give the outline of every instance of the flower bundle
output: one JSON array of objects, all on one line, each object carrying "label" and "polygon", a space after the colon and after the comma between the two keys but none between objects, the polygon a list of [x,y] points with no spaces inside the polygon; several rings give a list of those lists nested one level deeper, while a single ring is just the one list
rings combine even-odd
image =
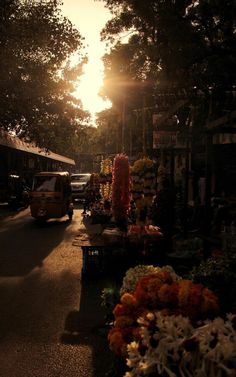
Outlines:
[{"label": "flower bundle", "polygon": [[132,185],[132,197],[135,202],[137,208],[140,212],[144,207],[150,207],[152,201],[155,194],[155,176],[153,164],[153,161],[147,158],[142,158],[144,159],[137,160],[132,167],[131,173]]},{"label": "flower bundle", "polygon": [[112,185],[111,187],[112,177],[112,160],[108,158],[101,161],[101,168],[99,176],[100,180],[100,190],[103,200],[109,200],[111,199]]},{"label": "flower bundle", "polygon": [[122,282],[122,285],[120,290],[120,294],[121,296],[125,293],[133,293],[135,290],[136,285],[140,278],[144,277],[144,276],[157,273],[161,271],[168,271],[170,274],[174,282],[182,278],[176,274],[172,267],[167,265],[167,266],[162,267],[150,265],[138,265],[134,267],[127,270]]},{"label": "flower bundle", "polygon": [[147,274],[139,278],[132,293],[124,293],[121,297],[121,303],[117,304],[113,311],[114,319],[114,328],[110,330],[108,337],[111,350],[120,355],[126,355],[128,342],[134,339],[138,340],[140,335],[139,330],[138,318],[144,316],[150,312],[160,311],[164,316],[177,315],[187,316],[194,324],[201,320],[215,316],[218,312],[218,299],[211,291],[200,284],[195,284],[189,280],[181,279],[169,268],[162,268],[153,273]]},{"label": "flower bundle", "polygon": [[190,279],[196,283],[200,282],[216,293],[220,299],[222,311],[224,312],[236,312],[236,255],[230,254],[225,253],[225,255],[216,257],[209,258],[198,265],[194,267],[190,273]]},{"label": "flower bundle", "polygon": [[236,337],[235,324],[236,316],[228,313],[226,321],[219,317],[211,321],[207,320],[199,327],[194,327],[189,319],[181,315],[175,316],[165,316],[160,312],[149,313],[144,317],[137,319],[140,326],[140,340],[131,342],[128,346],[128,351],[127,366],[131,369],[125,375],[125,377],[141,377],[151,375],[163,375],[173,377],[218,377],[235,376],[236,364]]},{"label": "flower bundle", "polygon": [[116,221],[120,223],[125,222],[126,224],[128,212],[130,204],[130,169],[128,157],[124,154],[119,154],[115,156],[113,167],[112,176],[112,207],[113,215]]}]

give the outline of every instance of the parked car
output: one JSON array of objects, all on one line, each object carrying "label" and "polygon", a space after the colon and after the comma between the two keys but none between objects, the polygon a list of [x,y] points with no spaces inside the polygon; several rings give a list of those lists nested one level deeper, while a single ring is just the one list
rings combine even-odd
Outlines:
[{"label": "parked car", "polygon": [[72,199],[75,200],[84,200],[85,198],[86,193],[86,189],[90,180],[91,174],[92,173],[74,173],[76,174],[71,174],[71,189]]}]

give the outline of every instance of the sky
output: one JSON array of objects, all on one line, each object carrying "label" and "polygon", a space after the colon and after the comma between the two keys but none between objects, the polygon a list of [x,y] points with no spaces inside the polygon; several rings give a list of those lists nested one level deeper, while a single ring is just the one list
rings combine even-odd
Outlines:
[{"label": "sky", "polygon": [[103,75],[103,65],[101,58],[104,54],[106,50],[105,43],[100,41],[100,32],[109,18],[111,18],[110,12],[104,6],[104,1],[84,0],[64,0],[62,8],[63,14],[70,19],[74,26],[78,29],[80,33],[85,39],[84,43],[88,54],[89,62],[84,68],[84,75],[81,76],[77,91],[75,95],[82,100],[83,106],[84,109],[90,111],[94,123],[95,117],[95,113],[103,110],[106,108],[110,107],[110,103],[103,100],[98,94],[99,89],[102,85]]}]

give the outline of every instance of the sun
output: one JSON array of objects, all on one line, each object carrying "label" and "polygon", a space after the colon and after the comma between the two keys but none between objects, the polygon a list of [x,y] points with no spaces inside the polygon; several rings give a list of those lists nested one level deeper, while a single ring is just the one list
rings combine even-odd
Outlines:
[{"label": "sun", "polygon": [[97,113],[107,108],[111,108],[111,102],[108,100],[103,100],[99,95],[99,91],[103,84],[103,65],[101,60],[95,59],[90,61],[85,65],[83,70],[83,74],[80,78],[76,86],[76,90],[74,93],[75,97],[81,100],[83,107],[83,109],[89,111],[91,114],[92,122],[95,123],[96,113]]},{"label": "sun", "polygon": [[106,22],[110,19],[111,15],[110,11],[105,6],[104,1],[84,0],[65,0],[62,6],[63,15],[69,18],[85,39],[86,50],[89,61],[85,66],[84,64],[83,74],[76,85],[76,90],[73,94],[76,98],[80,99],[83,105],[83,109],[89,111],[91,115],[92,121],[95,124],[96,113],[111,107],[110,101],[105,101],[98,95],[100,87],[103,85],[103,64],[101,58],[105,53],[106,49],[105,42],[100,41],[100,33]]}]

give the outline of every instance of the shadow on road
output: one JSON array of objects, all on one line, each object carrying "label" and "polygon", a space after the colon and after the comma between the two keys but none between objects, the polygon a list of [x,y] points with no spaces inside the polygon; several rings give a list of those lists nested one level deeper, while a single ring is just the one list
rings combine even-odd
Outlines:
[{"label": "shadow on road", "polygon": [[105,313],[101,305],[101,294],[104,287],[107,287],[108,282],[106,278],[98,278],[100,279],[82,280],[80,306],[79,310],[74,310],[69,312],[65,320],[64,332],[61,337],[61,342],[64,344],[81,345],[87,345],[92,351],[92,359],[94,371],[94,375],[97,377],[102,377],[106,376],[110,368],[111,368],[115,361],[114,355],[110,350],[108,345],[107,336],[109,328],[106,324]]},{"label": "shadow on road", "polygon": [[30,218],[27,222],[20,219],[14,219],[14,224],[6,225],[4,225],[4,229],[0,233],[0,276],[10,277],[11,276],[23,276],[29,273],[33,269],[38,266],[42,266],[44,260],[63,239],[66,227],[70,224],[70,221],[64,218],[57,221],[51,220],[46,223],[42,226],[38,224],[35,220]]},{"label": "shadow on road", "polygon": [[1,310],[0,333],[0,339],[10,335],[19,340],[28,343],[43,343],[48,344],[57,343],[63,327],[64,318],[69,308],[73,307],[77,304],[78,300],[79,285],[80,277],[79,273],[73,273],[70,271],[56,271],[49,274],[47,270],[43,270],[39,269],[34,271],[33,273],[24,278],[19,280],[9,281],[0,285]]}]

